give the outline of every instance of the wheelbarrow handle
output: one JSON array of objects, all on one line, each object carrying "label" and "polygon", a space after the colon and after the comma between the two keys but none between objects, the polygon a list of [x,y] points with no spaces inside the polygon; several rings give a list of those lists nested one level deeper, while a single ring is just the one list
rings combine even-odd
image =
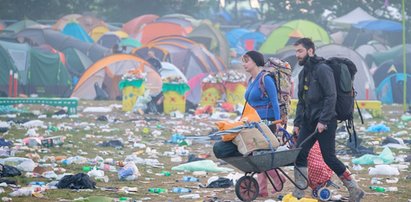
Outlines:
[{"label": "wheelbarrow handle", "polygon": [[299,144],[298,143],[296,147],[298,148],[305,143],[310,139],[316,134],[317,134],[318,130],[316,127],[315,131],[306,138]]}]

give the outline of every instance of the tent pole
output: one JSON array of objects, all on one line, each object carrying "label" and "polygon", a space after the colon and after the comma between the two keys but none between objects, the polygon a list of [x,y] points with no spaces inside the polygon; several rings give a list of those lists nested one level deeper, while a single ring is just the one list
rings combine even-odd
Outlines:
[{"label": "tent pole", "polygon": [[403,67],[404,77],[403,96],[403,109],[405,113],[407,110],[407,89],[406,91],[407,84],[407,80],[406,61],[406,47],[405,45],[406,41],[406,37],[405,18],[405,0],[402,0],[402,36],[403,54]]}]

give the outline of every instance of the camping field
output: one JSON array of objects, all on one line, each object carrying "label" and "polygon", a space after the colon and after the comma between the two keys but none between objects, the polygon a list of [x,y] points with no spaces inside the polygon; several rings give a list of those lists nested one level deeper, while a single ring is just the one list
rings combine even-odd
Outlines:
[{"label": "camping field", "polygon": [[[95,189],[76,190],[64,189],[50,189],[35,193],[31,196],[13,197],[8,196],[15,189],[9,186],[4,188],[4,192],[0,194],[3,200],[10,198],[14,201],[71,201],[77,199],[87,201],[106,201],[118,200],[123,197],[139,201],[240,201],[235,195],[234,186],[227,188],[200,188],[199,184],[206,186],[208,178],[215,176],[225,177],[229,173],[213,172],[208,172],[204,175],[197,175],[199,182],[176,182],[184,176],[193,176],[193,172],[175,171],[170,168],[187,162],[188,156],[182,155],[180,160],[178,155],[171,157],[167,155],[179,149],[177,144],[167,143],[171,136],[178,133],[187,137],[196,136],[207,136],[214,126],[215,119],[211,119],[208,115],[197,117],[186,114],[184,118],[178,118],[167,115],[143,115],[121,112],[121,101],[81,101],[78,108],[78,115],[70,117],[53,115],[58,109],[54,107],[30,105],[26,106],[21,105],[16,107],[30,112],[14,115],[1,115],[0,121],[8,121],[13,123],[8,132],[2,134],[3,139],[13,142],[15,156],[33,159],[42,169],[36,170],[49,171],[54,169],[56,174],[70,173],[75,174],[83,172],[83,167],[88,166],[92,167],[96,162],[92,160],[99,156],[106,160],[118,169],[116,162],[124,163],[126,157],[132,154],[146,160],[142,163],[136,164],[141,175],[136,180],[128,181],[119,181],[117,172],[104,171],[105,175],[109,177],[108,183],[98,179]],[[407,131],[400,138],[410,140],[411,122],[401,122],[402,106],[383,106],[383,117],[366,118],[364,126],[357,121],[357,129],[365,147],[372,147],[377,155],[383,150],[381,143],[385,137],[394,134],[399,131]],[[399,179],[397,183],[389,184],[385,180],[390,176],[378,176],[382,187],[397,187],[399,191],[380,193],[373,191],[368,188],[371,184],[371,177],[368,173],[368,168],[375,165],[362,165],[362,170],[352,170],[366,194],[364,201],[411,201],[411,177],[409,162],[394,162],[393,164],[405,165],[398,176],[392,176]],[[42,146],[27,146],[22,143],[22,139],[26,137],[28,129],[16,123],[24,120],[42,120],[44,125],[36,130],[37,135],[45,137],[61,136],[65,137],[64,144],[57,146],[46,147]],[[237,169],[215,158],[212,152],[213,141],[189,138],[188,145],[184,148],[197,157],[210,159],[222,167],[234,168],[234,172],[241,173]],[[35,178],[22,171],[22,176],[7,178],[16,180],[19,187],[27,187],[29,182],[42,181],[47,183],[54,180],[41,177]],[[352,168],[352,156],[344,143],[347,138],[340,138],[337,149],[343,162]],[[370,133],[365,131],[368,127],[379,123],[383,123],[390,128],[390,132],[380,133]],[[279,202],[278,196],[292,192],[292,184],[287,182],[282,193],[270,194],[269,198],[257,198],[256,202],[272,199]],[[52,161],[53,157],[67,158],[77,156],[87,158],[77,162],[65,165],[60,161]],[[103,147],[98,145],[103,142],[120,139],[125,147]],[[391,149],[396,157],[410,155],[409,144],[405,144],[409,149]],[[88,107],[98,107],[111,108],[111,112],[82,112]],[[171,193],[172,187],[184,187],[192,189],[192,193]],[[149,193],[148,188],[166,188],[168,193]],[[335,192],[347,197],[348,193],[343,187]],[[198,194],[199,198],[180,198],[188,194]],[[235,119],[236,114],[224,114],[226,118]],[[171,176],[161,176],[162,171],[169,171]],[[286,172],[293,176],[291,168],[285,168]],[[342,185],[335,176],[333,182]],[[105,116],[108,120],[102,120],[101,116]]]}]

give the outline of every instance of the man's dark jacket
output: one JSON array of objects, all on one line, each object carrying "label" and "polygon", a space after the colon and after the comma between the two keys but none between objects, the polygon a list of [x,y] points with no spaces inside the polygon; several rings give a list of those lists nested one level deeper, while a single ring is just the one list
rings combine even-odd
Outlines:
[{"label": "man's dark jacket", "polygon": [[[303,120],[308,122],[310,124],[315,124],[318,122],[322,123],[326,125],[336,117],[335,106],[337,96],[333,71],[325,62],[324,58],[315,56],[313,57],[309,57],[303,69],[300,73],[298,79],[299,79],[298,90],[298,101],[296,113],[296,117],[294,121],[294,126],[301,127]],[[304,90],[304,86],[308,87],[308,90]],[[307,78],[305,82],[305,78]]]}]

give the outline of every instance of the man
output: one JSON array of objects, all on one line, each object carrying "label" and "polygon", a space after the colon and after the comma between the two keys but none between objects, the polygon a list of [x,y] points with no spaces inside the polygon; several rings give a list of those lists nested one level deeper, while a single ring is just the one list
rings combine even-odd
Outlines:
[{"label": "man", "polygon": [[[294,132],[298,135],[297,144],[301,144],[306,138],[316,130],[318,131],[313,137],[301,145],[302,149],[296,161],[297,168],[307,177],[307,157],[309,152],[316,140],[318,140],[325,163],[339,176],[343,183],[347,188],[350,194],[349,201],[360,201],[364,195],[364,191],[357,185],[350,172],[340,160],[338,160],[335,154],[335,135],[337,124],[336,114],[335,110],[336,98],[337,93],[332,69],[324,63],[324,59],[315,55],[315,46],[311,39],[307,38],[301,38],[294,43],[294,47],[296,52],[296,56],[299,63],[303,68],[299,75],[298,94],[298,101],[296,113],[296,117],[294,121]],[[301,187],[305,187],[306,183],[304,177],[299,172],[295,171],[294,174],[296,183]],[[293,192],[293,196],[301,199],[304,195],[304,191],[297,188]]]},{"label": "man", "polygon": [[159,59],[157,59],[153,51],[148,51],[148,57],[147,62],[148,62],[154,67],[157,72],[162,68],[162,65]]}]

